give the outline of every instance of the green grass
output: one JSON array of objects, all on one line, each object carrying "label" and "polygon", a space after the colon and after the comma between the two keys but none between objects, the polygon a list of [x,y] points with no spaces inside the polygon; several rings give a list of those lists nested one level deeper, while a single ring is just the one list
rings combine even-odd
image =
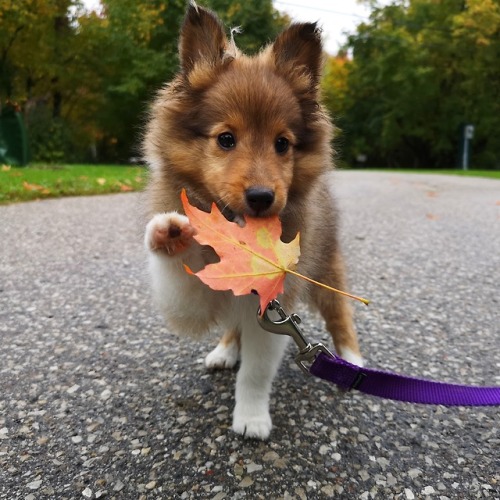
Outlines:
[{"label": "green grass", "polygon": [[[144,186],[147,175],[145,167],[93,165],[34,165],[29,167],[19,168],[4,165],[0,167],[0,204],[4,204],[18,202],[55,197],[90,195],[134,191],[141,190]],[[372,171],[436,174],[482,177],[500,179],[500,170],[464,170],[410,169],[366,169]]]},{"label": "green grass", "polygon": [[144,167],[92,165],[71,165],[53,166],[37,165],[21,168],[2,165],[0,169],[0,204],[4,204],[25,201],[55,197],[88,195],[135,191],[142,189],[146,180],[147,172]]},{"label": "green grass", "polygon": [[360,170],[405,173],[428,174],[454,175],[458,176],[480,177],[496,179],[500,179],[500,170],[472,170],[450,169],[389,169],[391,168],[383,169],[375,168],[373,169],[370,168],[366,169],[358,169]]}]

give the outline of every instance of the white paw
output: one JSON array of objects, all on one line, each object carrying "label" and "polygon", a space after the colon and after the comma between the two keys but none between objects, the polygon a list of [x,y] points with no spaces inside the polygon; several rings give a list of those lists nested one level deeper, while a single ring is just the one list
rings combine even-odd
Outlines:
[{"label": "white paw", "polygon": [[262,440],[266,440],[269,436],[272,428],[272,421],[268,411],[264,411],[258,414],[254,411],[249,414],[245,414],[236,408],[233,417],[233,423],[232,427],[233,431],[247,438],[253,438]]},{"label": "white paw", "polygon": [[147,249],[154,252],[163,252],[169,255],[175,255],[181,252],[190,246],[193,241],[193,237],[197,231],[190,225],[189,220],[186,216],[173,212],[168,213],[156,214],[149,222],[146,227],[145,238],[145,244]]},{"label": "white paw", "polygon": [[216,369],[233,368],[239,360],[239,348],[237,343],[233,342],[226,344],[220,342],[215,349],[214,349],[205,357],[205,364],[208,369]]},{"label": "white paw", "polygon": [[241,402],[237,400],[233,415],[233,431],[247,438],[267,439],[273,426],[269,412],[269,404],[252,397],[247,393]]},{"label": "white paw", "polygon": [[341,358],[348,362],[357,366],[362,367],[364,366],[364,362],[361,356],[360,355],[355,353],[348,348],[343,348],[340,354]]}]

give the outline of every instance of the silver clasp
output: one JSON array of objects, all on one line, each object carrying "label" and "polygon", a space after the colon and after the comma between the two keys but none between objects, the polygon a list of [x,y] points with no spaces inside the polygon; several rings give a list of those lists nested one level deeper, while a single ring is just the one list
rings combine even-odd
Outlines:
[{"label": "silver clasp", "polygon": [[[287,314],[276,299],[270,302],[261,316],[260,307],[257,314],[258,321],[261,327],[270,332],[282,335],[287,335],[293,338],[299,349],[299,353],[294,357],[298,365],[305,373],[310,374],[309,367],[321,351],[331,357],[336,357],[321,343],[312,344],[306,340],[299,326],[301,322],[300,317],[296,314],[287,315]],[[271,319],[269,315],[269,311],[276,311],[280,318],[276,320]]]}]

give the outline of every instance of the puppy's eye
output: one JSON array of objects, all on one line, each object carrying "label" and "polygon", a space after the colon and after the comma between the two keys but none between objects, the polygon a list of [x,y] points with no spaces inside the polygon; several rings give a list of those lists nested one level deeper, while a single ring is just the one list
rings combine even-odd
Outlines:
[{"label": "puppy's eye", "polygon": [[217,136],[218,145],[219,144],[223,149],[228,150],[234,148],[236,144],[236,141],[232,133],[226,132],[225,132]]},{"label": "puppy's eye", "polygon": [[284,137],[280,137],[276,140],[275,145],[275,149],[277,153],[284,153],[288,150],[289,146],[289,140]]}]

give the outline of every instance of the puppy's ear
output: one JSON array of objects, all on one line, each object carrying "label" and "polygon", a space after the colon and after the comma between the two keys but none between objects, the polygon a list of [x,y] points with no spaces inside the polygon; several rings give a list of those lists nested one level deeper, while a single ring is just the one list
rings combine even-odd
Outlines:
[{"label": "puppy's ear", "polygon": [[273,45],[273,49],[276,67],[285,71],[289,70],[290,66],[297,68],[301,67],[306,70],[314,86],[318,86],[321,74],[323,55],[321,37],[321,32],[316,23],[299,23],[293,24],[279,35]]},{"label": "puppy's ear", "polygon": [[222,23],[214,13],[201,7],[197,6],[195,2],[191,0],[181,29],[179,48],[181,67],[185,73],[189,73],[193,68],[197,61],[202,60],[215,64],[222,60],[227,45],[227,41]]}]

